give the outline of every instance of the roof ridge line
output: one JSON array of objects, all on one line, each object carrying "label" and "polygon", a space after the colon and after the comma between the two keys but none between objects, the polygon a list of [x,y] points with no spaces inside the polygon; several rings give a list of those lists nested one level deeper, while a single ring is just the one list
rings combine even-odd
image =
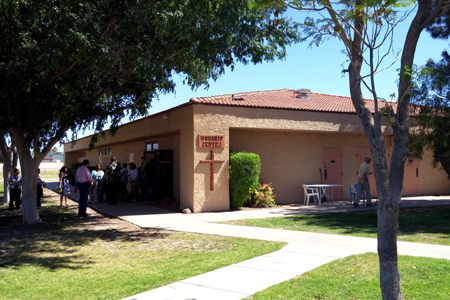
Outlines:
[{"label": "roof ridge line", "polygon": [[211,98],[224,98],[228,96],[237,95],[241,95],[260,94],[274,92],[288,91],[294,89],[283,88],[285,89],[279,89],[260,91],[240,92],[235,93],[231,93],[219,95],[215,95],[202,97],[195,97],[191,98],[189,102],[193,102],[198,103],[202,102],[202,99]]}]

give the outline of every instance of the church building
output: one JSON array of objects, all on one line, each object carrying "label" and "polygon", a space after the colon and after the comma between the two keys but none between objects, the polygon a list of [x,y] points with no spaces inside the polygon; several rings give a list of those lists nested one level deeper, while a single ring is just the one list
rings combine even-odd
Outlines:
[{"label": "church building", "polygon": [[[104,169],[113,155],[122,163],[134,162],[140,167],[140,159],[144,154],[148,160],[155,157],[158,173],[158,189],[161,196],[180,199],[180,209],[189,208],[192,212],[223,211],[229,210],[229,151],[244,151],[258,154],[261,160],[261,170],[260,179],[262,183],[272,183],[277,204],[303,203],[303,193],[302,184],[339,184],[344,187],[333,189],[334,199],[350,200],[350,186],[357,182],[357,171],[365,156],[371,154],[362,126],[349,97],[317,93],[304,89],[282,89],[278,90],[232,94],[191,99],[188,103],[121,125],[116,135],[99,139],[93,150],[89,151],[90,136],[78,139],[75,144],[69,142],[64,144],[64,155],[65,165],[89,159],[91,166],[101,162]],[[427,152],[422,161],[408,160],[405,169],[403,196],[450,194],[449,179],[444,171],[431,165],[432,153]],[[393,131],[387,120],[383,120],[382,130],[389,162],[393,147]],[[376,197],[375,181],[372,175],[371,182],[372,195]],[[380,102],[379,106],[392,105],[395,111],[396,102]],[[374,101],[367,100],[369,106],[374,112]]]}]

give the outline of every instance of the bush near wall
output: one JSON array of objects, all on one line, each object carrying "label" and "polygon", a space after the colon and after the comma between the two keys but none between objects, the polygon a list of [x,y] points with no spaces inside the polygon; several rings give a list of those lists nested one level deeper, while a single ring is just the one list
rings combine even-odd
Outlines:
[{"label": "bush near wall", "polygon": [[257,154],[245,152],[230,152],[230,159],[229,169],[230,179],[230,207],[241,207],[247,200],[254,186],[259,180],[259,176],[261,168],[260,158]]},{"label": "bush near wall", "polygon": [[72,163],[70,167],[71,172],[74,177],[76,174],[77,169],[83,164],[79,162],[76,163]]},{"label": "bush near wall", "polygon": [[275,198],[276,196],[273,192],[273,187],[272,189],[271,183],[267,184],[264,184],[258,183],[254,185],[253,191],[248,198],[244,205],[250,207],[271,207],[276,206]]}]

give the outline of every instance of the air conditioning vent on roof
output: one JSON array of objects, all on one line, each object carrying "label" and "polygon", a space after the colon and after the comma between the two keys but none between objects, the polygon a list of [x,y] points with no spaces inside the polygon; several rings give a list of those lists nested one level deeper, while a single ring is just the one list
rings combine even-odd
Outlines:
[{"label": "air conditioning vent on roof", "polygon": [[311,90],[309,89],[295,89],[294,92],[294,98],[308,99],[309,95],[311,92]]},{"label": "air conditioning vent on roof", "polygon": [[244,98],[243,97],[235,96],[233,93],[232,98],[232,100],[235,101],[244,101]]}]

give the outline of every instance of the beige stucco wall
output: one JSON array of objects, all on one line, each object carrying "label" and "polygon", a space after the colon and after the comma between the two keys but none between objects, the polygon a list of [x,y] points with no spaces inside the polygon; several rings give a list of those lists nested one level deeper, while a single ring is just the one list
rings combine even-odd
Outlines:
[{"label": "beige stucco wall", "polygon": [[423,156],[423,159],[419,163],[419,168],[420,176],[419,174],[420,182],[420,190],[423,195],[450,195],[450,181],[445,171],[440,164],[435,169],[432,165],[432,154],[430,151],[426,151]]}]

